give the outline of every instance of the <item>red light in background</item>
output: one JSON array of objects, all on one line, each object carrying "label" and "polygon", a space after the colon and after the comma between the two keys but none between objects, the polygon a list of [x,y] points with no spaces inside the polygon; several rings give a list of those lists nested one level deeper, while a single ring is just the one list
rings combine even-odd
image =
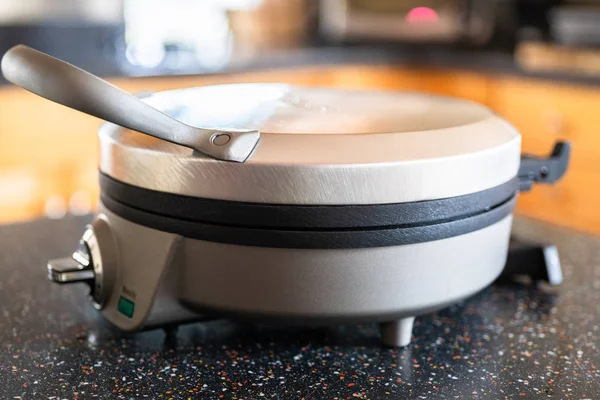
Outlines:
[{"label": "red light in background", "polygon": [[406,21],[410,23],[433,23],[439,21],[439,15],[436,11],[431,8],[427,7],[416,7],[409,11],[406,16]]}]

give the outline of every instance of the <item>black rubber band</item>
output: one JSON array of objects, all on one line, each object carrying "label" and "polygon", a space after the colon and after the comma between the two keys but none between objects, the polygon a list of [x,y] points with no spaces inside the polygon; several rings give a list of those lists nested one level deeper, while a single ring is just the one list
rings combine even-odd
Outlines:
[{"label": "black rubber band", "polygon": [[121,203],[102,192],[101,199],[106,208],[117,215],[130,221],[147,227],[180,235],[189,238],[223,243],[252,246],[278,248],[340,249],[345,248],[363,248],[402,245],[433,241],[452,237],[482,229],[503,219],[513,211],[516,201],[516,195],[500,205],[476,215],[440,223],[407,227],[394,227],[362,229],[312,230],[292,230],[216,225],[151,213]]},{"label": "black rubber band", "polygon": [[118,202],[136,209],[180,219],[218,225],[299,230],[304,229],[314,230],[319,229],[354,228],[407,227],[432,224],[463,218],[484,212],[506,201],[515,195],[518,189],[518,182],[516,178],[493,188],[471,194],[449,198],[405,203],[362,205],[287,205],[252,203],[201,198],[156,191],[127,184],[100,173],[100,184],[103,195],[108,196]]}]

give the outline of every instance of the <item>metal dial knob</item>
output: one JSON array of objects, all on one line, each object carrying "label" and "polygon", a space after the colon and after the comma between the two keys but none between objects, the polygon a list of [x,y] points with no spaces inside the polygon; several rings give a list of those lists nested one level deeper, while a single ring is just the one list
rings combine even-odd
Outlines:
[{"label": "metal dial knob", "polygon": [[82,237],[76,250],[71,257],[62,258],[49,261],[47,266],[48,270],[48,279],[56,283],[62,284],[84,282],[93,284],[95,277],[94,267],[90,251],[86,241],[90,239],[93,235],[91,228],[87,228]]},{"label": "metal dial knob", "polygon": [[50,260],[47,265],[48,271],[48,280],[60,284],[66,284],[84,282],[90,286],[90,296],[96,308],[102,308],[111,291],[112,275],[115,269],[115,255],[114,244],[108,225],[104,219],[100,217],[87,227],[80,240],[77,248],[71,257]]},{"label": "metal dial knob", "polygon": [[88,266],[84,266],[71,257],[64,257],[66,258],[55,259],[48,262],[48,279],[56,283],[62,284],[93,281],[95,276],[93,269]]}]

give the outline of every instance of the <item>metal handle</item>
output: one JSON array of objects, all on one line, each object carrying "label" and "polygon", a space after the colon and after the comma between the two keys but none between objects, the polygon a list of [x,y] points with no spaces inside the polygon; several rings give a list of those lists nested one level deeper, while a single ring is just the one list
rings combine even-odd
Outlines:
[{"label": "metal handle", "polygon": [[260,135],[259,131],[225,131],[192,127],[176,120],[96,76],[65,62],[23,45],[18,45],[6,52],[1,62],[2,73],[7,80],[40,96],[69,107],[145,134],[187,147],[221,160],[243,162],[249,157],[259,141]]}]

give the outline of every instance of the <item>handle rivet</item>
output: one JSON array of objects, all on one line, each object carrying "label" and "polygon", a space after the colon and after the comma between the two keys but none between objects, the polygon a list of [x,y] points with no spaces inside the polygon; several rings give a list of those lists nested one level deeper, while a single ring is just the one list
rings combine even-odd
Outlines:
[{"label": "handle rivet", "polygon": [[231,135],[224,133],[219,133],[217,134],[213,134],[211,137],[211,143],[217,146],[222,146],[228,144],[231,139]]}]

